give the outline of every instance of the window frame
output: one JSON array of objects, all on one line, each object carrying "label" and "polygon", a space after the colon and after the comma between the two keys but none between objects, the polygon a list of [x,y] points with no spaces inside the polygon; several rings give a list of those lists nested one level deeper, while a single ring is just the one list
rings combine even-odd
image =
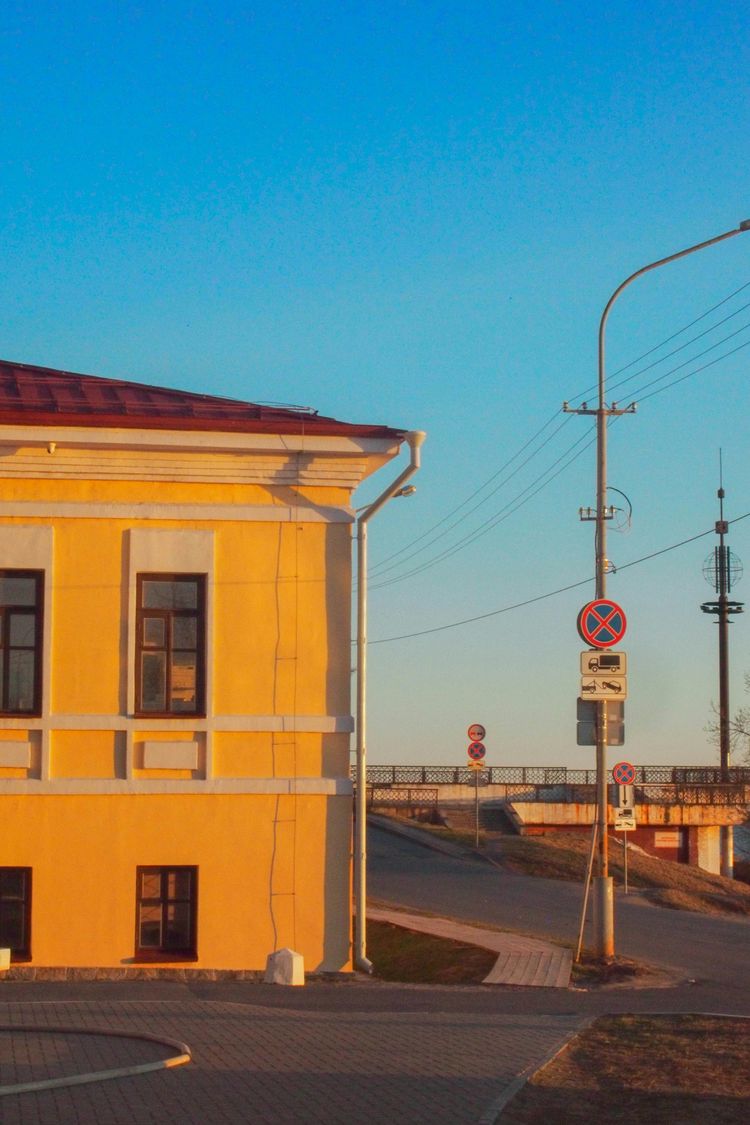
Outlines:
[{"label": "window frame", "polygon": [[[182,718],[204,718],[206,714],[206,646],[207,624],[207,575],[199,573],[150,572],[137,572],[136,577],[135,655],[135,690],[134,713],[137,718],[177,719]],[[196,618],[196,670],[195,707],[191,709],[169,710],[144,709],[142,694],[143,685],[142,668],[142,658],[144,653],[162,652],[166,653],[165,670],[165,703],[169,701],[171,695],[172,673],[172,619],[179,616]],[[143,606],[144,583],[151,582],[194,582],[197,589],[197,606],[195,612],[169,609],[161,610]],[[158,617],[166,622],[164,647],[160,648],[149,646],[144,643],[144,617]]]},{"label": "window frame", "polygon": [[[197,961],[198,879],[198,865],[138,865],[136,869],[135,908],[135,929],[134,960],[138,962]],[[160,924],[163,932],[166,926],[166,912],[170,904],[187,901],[189,905],[190,946],[183,948],[176,948],[145,946],[140,945],[141,917],[141,906],[145,903],[153,903],[159,901],[161,916]],[[167,881],[170,874],[190,872],[191,878],[191,895],[189,899],[171,899],[165,894]],[[141,876],[158,874],[160,878],[160,896],[158,900],[141,897]]]},{"label": "window frame", "polygon": [[[43,687],[42,683],[43,667],[44,617],[45,571],[37,568],[0,568],[0,579],[5,577],[30,578],[35,580],[35,605],[32,611],[25,607],[17,607],[0,602],[0,654],[2,654],[2,671],[0,675],[0,717],[40,717],[42,712]],[[27,709],[11,709],[5,706],[8,700],[8,680],[10,672],[10,662],[7,656],[11,650],[9,624],[8,620],[10,612],[20,612],[34,617],[34,687],[32,705]],[[25,651],[20,645],[18,650]]]},{"label": "window frame", "polygon": [[[11,872],[23,874],[24,878],[23,910],[24,944],[22,948],[11,948],[10,959],[12,963],[27,962],[32,960],[31,929],[32,889],[32,868],[28,866],[0,866],[0,914],[1,916],[4,899],[1,887],[3,874]],[[0,944],[4,943],[0,939]]]}]

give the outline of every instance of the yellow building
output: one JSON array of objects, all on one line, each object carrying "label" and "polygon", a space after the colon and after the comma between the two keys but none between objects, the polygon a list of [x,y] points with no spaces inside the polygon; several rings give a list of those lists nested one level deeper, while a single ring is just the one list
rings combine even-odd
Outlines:
[{"label": "yellow building", "polygon": [[308,972],[351,969],[350,629],[352,490],[398,451],[405,434],[382,426],[349,425],[300,409],[270,407],[0,362],[0,945],[11,948],[16,971],[47,968],[263,970],[269,953],[287,946],[301,953]]}]

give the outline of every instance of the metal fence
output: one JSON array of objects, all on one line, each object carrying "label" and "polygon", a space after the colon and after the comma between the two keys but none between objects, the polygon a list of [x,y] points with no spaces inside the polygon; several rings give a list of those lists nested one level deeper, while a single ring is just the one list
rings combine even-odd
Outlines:
[{"label": "metal fence", "polygon": [[[596,769],[569,769],[565,767],[523,766],[489,766],[477,771],[464,767],[442,766],[411,766],[369,765],[367,769],[367,784],[380,786],[395,785],[466,785],[475,781],[475,771],[479,774],[480,784],[547,786],[596,785]],[[635,784],[647,785],[714,786],[723,784],[720,767],[670,766],[646,766],[636,766]],[[750,785],[750,767],[731,767],[729,771],[729,783],[735,785]]]},{"label": "metal fence", "polygon": [[[367,796],[369,805],[417,808],[436,807],[439,797],[439,786],[456,787],[456,798],[465,799],[467,788],[486,787],[491,784],[503,787],[503,798],[510,801],[573,804],[596,804],[596,771],[549,767],[496,766],[479,769],[442,766],[373,766],[367,768]],[[635,799],[637,804],[697,805],[716,806],[750,806],[750,767],[731,767],[729,782],[722,781],[719,767],[686,767],[636,766]],[[616,805],[618,797],[617,786],[608,780],[608,801]],[[451,797],[443,794],[449,802]]]},{"label": "metal fence", "polygon": [[368,787],[367,792],[367,807],[391,807],[415,809],[436,808],[438,804],[438,792],[437,788],[418,787],[414,788],[408,787],[376,786]]}]

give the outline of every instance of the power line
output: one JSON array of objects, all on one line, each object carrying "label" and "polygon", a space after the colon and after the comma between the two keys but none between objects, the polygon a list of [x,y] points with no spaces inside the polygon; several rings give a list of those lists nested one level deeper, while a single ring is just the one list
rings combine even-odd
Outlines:
[{"label": "power line", "polygon": [[[741,286],[693,320],[659,343],[653,346],[639,356],[613,372],[611,378],[615,378],[619,375],[655,352],[710,315],[750,286],[750,281]],[[569,401],[574,401],[590,393],[598,387],[594,384],[581,393],[571,396]],[[743,311],[748,306],[744,305],[737,312]],[[614,386],[622,385],[628,380],[624,380]],[[725,322],[720,320],[717,326]]]},{"label": "power line", "polygon": [[[420,535],[373,566],[372,574],[381,577],[419,555],[450,533],[472,515],[513,478],[556,437],[565,423],[561,424],[531,453],[478,502],[447,527],[446,523],[478,496],[509,467],[543,434],[558,414],[555,414],[510,458],[468,497]],[[511,515],[536,495],[573,461],[575,457],[535,489],[530,492],[567,454],[563,454],[525,489],[467,535],[463,540],[409,571],[373,586],[377,589],[413,576],[463,550]],[[747,282],[670,336],[617,371],[615,375],[638,363],[707,317],[750,286]],[[716,329],[750,306],[749,302],[667,354],[614,385],[618,387],[630,382]],[[749,328],[749,323],[634,391],[634,396],[657,384]],[[641,398],[643,401],[705,370],[747,346],[741,345]],[[566,452],[575,448],[575,442]]]},{"label": "power line", "polygon": [[[608,380],[608,389],[612,390],[621,387],[662,363],[709,334],[750,307],[750,301],[737,310],[709,328],[693,337],[675,349],[624,379],[614,383]],[[710,348],[703,352],[686,359],[685,364],[690,363],[713,348],[717,347],[748,327],[747,323],[739,329],[717,341]]]},{"label": "power line", "polygon": [[[471,545],[526,504],[580,456],[593,442],[593,437],[555,473],[543,480],[551,471],[582,439],[576,442],[512,500],[508,501],[501,509],[483,523],[459,543],[447,548],[424,563],[402,574],[373,585],[371,589],[376,590],[412,577],[451,557]],[[653,386],[701,356],[707,354],[716,347],[749,328],[749,323],[689,360],[672,368],[663,375],[639,388],[636,394],[644,401],[711,367],[750,345],[749,341],[723,354],[646,395],[641,395],[641,391]],[[436,537],[422,548],[414,551],[399,562],[381,569],[381,577],[437,542],[442,535]],[[447,533],[481,505],[478,505],[443,533]],[[606,424],[611,425],[617,418],[613,418]],[[533,488],[540,481],[539,487]]]},{"label": "power line", "polygon": [[[385,564],[396,558],[429,536],[475,498],[523,453],[549,426],[560,414],[556,411],[530,439],[491,476],[468,497],[449,512],[444,517],[402,548],[383,559],[372,567],[373,574],[385,567]],[[480,507],[544,448],[560,431],[570,418],[566,418],[540,446],[476,505],[456,521],[451,526],[425,546],[426,547],[456,526]]]},{"label": "power line", "polygon": [[[696,361],[735,337],[750,328],[750,321],[728,335],[715,342],[707,348],[658,376],[654,379],[644,384],[631,393],[636,397],[640,396],[642,391],[646,390],[667,378],[671,375]],[[696,374],[705,368],[701,367],[688,375]],[[732,355],[731,351],[725,355]]]},{"label": "power line", "polygon": [[399,566],[408,559],[429,547],[451,531],[470,516],[474,513],[493,496],[517,474],[545,448],[560,432],[563,426],[570,421],[570,415],[543,441],[539,448],[535,449],[533,453],[528,454],[527,458],[511,472],[507,476],[500,480],[500,483],[477,503],[461,516],[433,538],[422,547],[417,550],[411,552],[406,557],[396,564],[390,566],[386,566],[387,563],[401,555],[411,547],[415,547],[418,542],[421,542],[438,529],[456,513],[461,511],[461,508],[468,504],[494,480],[524,452],[531,444],[548,427],[555,417],[559,417],[559,413],[556,410],[549,421],[544,423],[541,430],[537,430],[533,437],[507,461],[503,467],[499,468],[495,474],[485,481],[484,485],[480,485],[476,490],[449,513],[443,516],[443,519],[433,525],[411,542],[407,543],[406,546],[388,556],[372,567],[371,574],[376,574],[379,572],[385,574],[387,570],[392,570],[395,566]]},{"label": "power line", "polygon": [[[499,516],[516,500],[523,496],[530,489],[553,469],[567,453],[571,452],[586,436],[585,432],[583,435],[574,441],[562,455],[540,474],[513,499],[509,501],[499,509],[499,511],[490,516],[473,531],[469,533],[468,537],[461,541],[460,546],[467,545],[473,540],[485,525],[485,524]],[[475,511],[481,506],[478,504],[438,536],[434,537],[430,542],[417,550],[406,556],[399,563],[393,563],[387,567],[382,567],[378,577],[382,577],[386,572],[403,565],[410,558],[421,553],[436,542]],[[446,548],[447,551],[452,551],[454,548]],[[508,478],[502,483],[507,483]],[[494,494],[495,489],[490,495]]]},{"label": "power line", "polygon": [[[510,612],[556,596],[592,582],[595,578],[591,576],[556,589],[495,610],[447,624],[405,634],[368,641],[369,645],[382,644],[424,636],[456,628]],[[640,564],[682,547],[714,533],[714,527],[618,567],[618,572]],[[735,523],[750,516],[749,512],[728,522]]]},{"label": "power line", "polygon": [[[556,411],[532,437],[521,446],[519,450],[467,497],[429,528],[396,551],[374,564],[372,573],[376,573],[390,561],[397,558],[428,537],[474,499],[502,473],[514,463],[552,423],[558,415]],[[712,306],[690,322],[613,373],[614,378],[649,356],[716,311],[750,286],[750,280]],[[748,303],[685,343],[679,348],[618,383],[610,384],[614,388],[622,385],[669,358],[749,307]],[[558,427],[529,458],[471,510],[473,512],[506,483],[531,459],[547,445],[562,427]],[[442,534],[446,534],[472,513],[466,513]],[[573,402],[582,395],[574,395],[569,398]]]},{"label": "power line", "polygon": [[693,371],[689,372],[668,384],[653,391],[649,394],[640,396],[640,401],[645,401],[666,390],[709,368],[749,346],[750,346],[750,341],[748,341],[712,360]]},{"label": "power line", "polygon": [[[428,569],[471,545],[526,504],[572,464],[581,454],[591,447],[596,439],[595,433],[591,437],[593,426],[578,439],[547,469],[513,499],[459,543],[445,549],[433,558],[403,574],[372,585],[371,589],[375,590],[404,580]],[[547,475],[588,436],[589,440],[550,476]],[[535,483],[539,486],[534,489]]]}]

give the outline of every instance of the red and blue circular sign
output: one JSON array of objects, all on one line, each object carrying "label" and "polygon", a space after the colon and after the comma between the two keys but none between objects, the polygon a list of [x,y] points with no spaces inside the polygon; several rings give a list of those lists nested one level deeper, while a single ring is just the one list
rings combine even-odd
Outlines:
[{"label": "red and blue circular sign", "polygon": [[468,756],[474,761],[480,761],[485,757],[486,751],[484,744],[480,741],[472,741],[468,748]]},{"label": "red and blue circular sign", "polygon": [[622,761],[616,764],[612,770],[612,775],[615,782],[620,785],[631,785],[635,781],[636,771],[635,767],[630,762]]},{"label": "red and blue circular sign", "polygon": [[578,616],[577,624],[579,635],[585,643],[597,648],[607,648],[618,644],[622,639],[626,631],[627,623],[625,613],[619,605],[608,599],[602,598],[589,603],[582,608]]}]

